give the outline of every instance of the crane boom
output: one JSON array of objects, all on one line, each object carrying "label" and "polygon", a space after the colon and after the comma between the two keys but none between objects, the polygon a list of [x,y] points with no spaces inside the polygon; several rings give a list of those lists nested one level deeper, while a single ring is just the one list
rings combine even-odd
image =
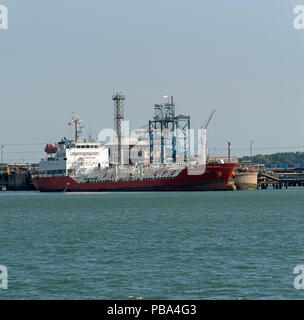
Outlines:
[{"label": "crane boom", "polygon": [[205,123],[201,128],[202,129],[207,129],[208,126],[216,110],[217,109],[213,109],[209,115]]}]

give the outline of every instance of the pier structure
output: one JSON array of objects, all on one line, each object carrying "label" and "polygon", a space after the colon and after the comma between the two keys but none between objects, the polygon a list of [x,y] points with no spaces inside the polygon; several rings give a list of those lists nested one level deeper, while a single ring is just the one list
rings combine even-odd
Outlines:
[{"label": "pier structure", "polygon": [[254,171],[255,170],[247,171],[236,170],[235,173],[234,179],[233,179],[237,189],[240,190],[256,190],[258,187],[258,182],[257,175],[258,177],[258,172]]},{"label": "pier structure", "polygon": [[257,189],[268,189],[270,186],[274,189],[279,189],[291,187],[295,186],[300,187],[304,186],[304,167],[293,167],[292,165],[289,167],[273,167],[269,168],[262,164],[251,163],[246,161],[239,165],[236,171],[236,177],[243,172],[248,173],[252,172],[256,172],[257,176]]},{"label": "pier structure", "polygon": [[260,189],[267,189],[270,185],[275,189],[282,189],[283,187],[287,188],[290,186],[296,186],[300,187],[304,186],[304,169],[290,168],[291,169],[273,168],[271,170],[259,169],[258,182]]},{"label": "pier structure", "polygon": [[18,191],[35,190],[31,177],[31,174],[39,172],[39,168],[38,164],[5,164],[1,163],[0,166],[0,191],[4,191],[9,190],[14,191]]},{"label": "pier structure", "polygon": [[251,163],[251,161],[245,161],[242,163],[240,163],[235,172],[234,182],[238,189],[242,190],[245,189],[267,189],[270,187],[274,189],[279,189],[291,187],[300,187],[304,186],[304,167],[281,167],[269,168],[262,164]]},{"label": "pier structure", "polygon": [[155,146],[155,141],[159,141],[158,146],[159,144],[161,149],[160,156],[160,162],[163,166],[166,158],[165,153],[168,148],[171,149],[172,159],[172,163],[177,163],[177,154],[183,151],[183,163],[188,160],[190,153],[190,116],[184,115],[175,115],[175,105],[172,96],[170,100],[167,96],[164,96],[161,104],[154,104],[154,115],[153,120],[149,120],[149,142],[150,164],[156,163],[153,154]]}]

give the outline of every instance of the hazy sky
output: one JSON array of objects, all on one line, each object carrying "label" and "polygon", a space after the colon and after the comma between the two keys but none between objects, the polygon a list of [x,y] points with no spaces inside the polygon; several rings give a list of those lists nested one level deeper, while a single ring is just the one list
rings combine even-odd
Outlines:
[{"label": "hazy sky", "polygon": [[216,116],[209,125],[208,138],[210,148],[217,147],[217,155],[226,154],[225,150],[228,140],[232,145],[232,153],[240,155],[249,154],[249,140],[254,140],[254,153],[270,153],[280,151],[304,150],[304,89],[303,71],[304,67],[304,30],[298,31],[293,28],[293,8],[303,0],[256,0],[252,1],[236,0],[182,0],[87,0],[0,0],[9,10],[9,30],[0,30],[0,144],[5,144],[4,153],[5,160],[35,160],[41,157],[44,143],[56,141],[64,136],[72,137],[72,130],[67,124],[74,109],[81,115],[88,127],[87,132],[97,136],[100,129],[113,126],[113,104],[111,98],[114,91],[122,91],[126,96],[125,115],[134,128],[144,125],[153,114],[153,106],[164,95],[174,95],[177,112],[191,115],[193,128],[197,128],[205,121],[212,108],[216,108]]}]

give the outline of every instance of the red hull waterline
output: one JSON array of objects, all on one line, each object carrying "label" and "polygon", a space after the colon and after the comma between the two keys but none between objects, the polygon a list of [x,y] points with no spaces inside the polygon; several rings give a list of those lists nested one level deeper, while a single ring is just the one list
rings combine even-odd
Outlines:
[{"label": "red hull waterline", "polygon": [[120,191],[124,191],[128,192],[133,191],[215,191],[234,190],[236,189],[234,184],[230,183],[230,179],[234,174],[237,164],[233,163],[234,164],[208,164],[205,173],[200,175],[187,175],[187,169],[182,170],[178,176],[172,179],[150,179],[127,181],[93,182],[78,183],[73,177],[69,176],[37,177],[32,178],[35,187],[42,192],[99,192]]}]

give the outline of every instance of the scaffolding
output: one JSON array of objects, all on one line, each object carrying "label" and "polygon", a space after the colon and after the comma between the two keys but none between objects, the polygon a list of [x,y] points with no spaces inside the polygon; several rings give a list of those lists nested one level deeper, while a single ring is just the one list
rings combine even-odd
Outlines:
[{"label": "scaffolding", "polygon": [[162,98],[162,104],[154,104],[154,115],[153,120],[149,120],[150,164],[153,164],[155,159],[153,155],[155,144],[155,140],[160,140],[160,144],[161,150],[160,154],[161,164],[165,164],[165,151],[169,141],[171,152],[172,150],[172,162],[177,163],[177,155],[182,149],[183,153],[183,161],[187,162],[190,152],[190,116],[182,115],[175,116],[175,105],[173,101],[173,97],[171,97],[171,101],[167,96]]}]

